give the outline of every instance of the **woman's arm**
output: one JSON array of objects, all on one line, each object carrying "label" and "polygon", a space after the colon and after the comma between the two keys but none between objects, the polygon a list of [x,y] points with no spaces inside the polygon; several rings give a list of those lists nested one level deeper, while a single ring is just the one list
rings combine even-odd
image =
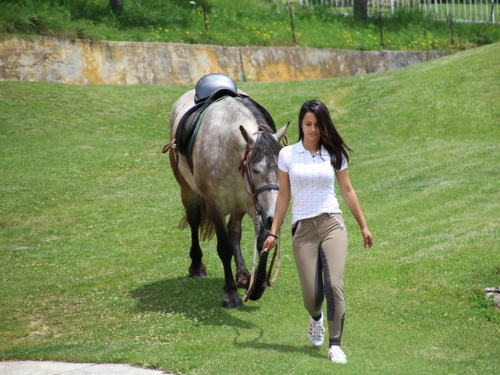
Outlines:
[{"label": "woman's arm", "polygon": [[[279,172],[280,188],[278,192],[273,221],[271,228],[270,233],[277,237],[289,206],[290,200],[290,190],[291,192],[289,174],[278,169]],[[263,251],[268,251],[275,247],[277,238],[276,238],[271,235],[269,235],[263,245]]]},{"label": "woman's arm", "polygon": [[368,228],[363,214],[356,194],[351,184],[349,177],[347,168],[339,172],[336,172],[336,176],[341,190],[342,196],[346,204],[350,210],[358,224],[361,230],[364,241],[363,246],[370,248],[373,244],[373,239],[371,234]]}]

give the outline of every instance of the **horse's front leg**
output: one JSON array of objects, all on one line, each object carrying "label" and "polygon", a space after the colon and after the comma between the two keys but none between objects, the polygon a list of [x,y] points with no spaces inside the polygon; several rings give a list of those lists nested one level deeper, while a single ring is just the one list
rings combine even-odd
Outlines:
[{"label": "horse's front leg", "polygon": [[242,257],[240,244],[242,231],[241,228],[242,224],[242,220],[245,214],[244,212],[236,211],[232,211],[227,227],[228,233],[229,238],[232,244],[234,253],[236,268],[236,279],[238,288],[246,288],[249,280],[250,275],[245,265],[243,257]]},{"label": "horse's front leg", "polygon": [[262,253],[263,244],[269,233],[265,228],[259,215],[255,221],[255,227],[257,239],[257,247],[259,254],[261,254],[257,268],[256,273],[256,277],[255,286],[249,299],[254,301],[261,298],[265,290],[267,285],[265,284],[267,273],[266,267],[269,253],[268,252]]},{"label": "horse's front leg", "polygon": [[224,215],[212,209],[210,216],[214,225],[217,238],[217,251],[220,259],[221,259],[223,266],[225,281],[224,289],[225,291],[225,296],[222,302],[222,306],[228,308],[237,308],[242,306],[242,301],[237,292],[237,288],[232,271],[231,263],[234,252],[233,247],[228,235],[227,228]]}]

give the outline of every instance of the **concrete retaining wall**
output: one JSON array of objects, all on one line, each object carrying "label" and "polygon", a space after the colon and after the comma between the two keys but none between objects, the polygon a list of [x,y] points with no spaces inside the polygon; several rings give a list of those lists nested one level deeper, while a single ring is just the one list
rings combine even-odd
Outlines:
[{"label": "concrete retaining wall", "polygon": [[387,51],[374,52],[368,51],[313,49],[297,47],[227,47],[204,45],[120,42],[59,39],[47,37],[35,37],[23,38],[15,36],[0,37],[0,80],[27,81],[40,81],[77,84],[194,84],[204,74],[216,72],[225,73],[237,81],[283,81],[328,78],[389,71],[445,56],[446,52],[409,52]]}]

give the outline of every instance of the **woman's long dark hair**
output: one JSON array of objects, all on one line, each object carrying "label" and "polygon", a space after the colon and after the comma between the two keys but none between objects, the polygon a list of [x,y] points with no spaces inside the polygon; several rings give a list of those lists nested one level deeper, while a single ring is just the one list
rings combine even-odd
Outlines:
[{"label": "woman's long dark hair", "polygon": [[342,167],[343,159],[347,162],[349,161],[349,156],[347,151],[353,152],[351,148],[345,143],[335,127],[328,110],[324,103],[316,99],[305,102],[302,106],[299,115],[299,141],[305,137],[301,125],[305,114],[309,112],[313,113],[316,117],[320,133],[320,147],[324,146],[331,156],[331,166],[337,171]]}]

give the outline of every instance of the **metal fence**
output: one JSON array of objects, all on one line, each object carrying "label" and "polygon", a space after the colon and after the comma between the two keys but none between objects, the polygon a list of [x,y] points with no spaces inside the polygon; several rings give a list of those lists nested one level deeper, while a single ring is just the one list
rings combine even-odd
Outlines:
[{"label": "metal fence", "polygon": [[[378,15],[379,12],[385,15],[394,15],[399,11],[417,11],[422,12],[433,18],[440,20],[448,20],[450,15],[455,22],[484,23],[500,24],[500,0],[368,0],[368,14],[371,16]],[[320,5],[333,7],[336,13],[343,14],[352,14],[353,0],[299,0],[297,1],[289,1],[289,3],[295,3],[301,7]]]}]

